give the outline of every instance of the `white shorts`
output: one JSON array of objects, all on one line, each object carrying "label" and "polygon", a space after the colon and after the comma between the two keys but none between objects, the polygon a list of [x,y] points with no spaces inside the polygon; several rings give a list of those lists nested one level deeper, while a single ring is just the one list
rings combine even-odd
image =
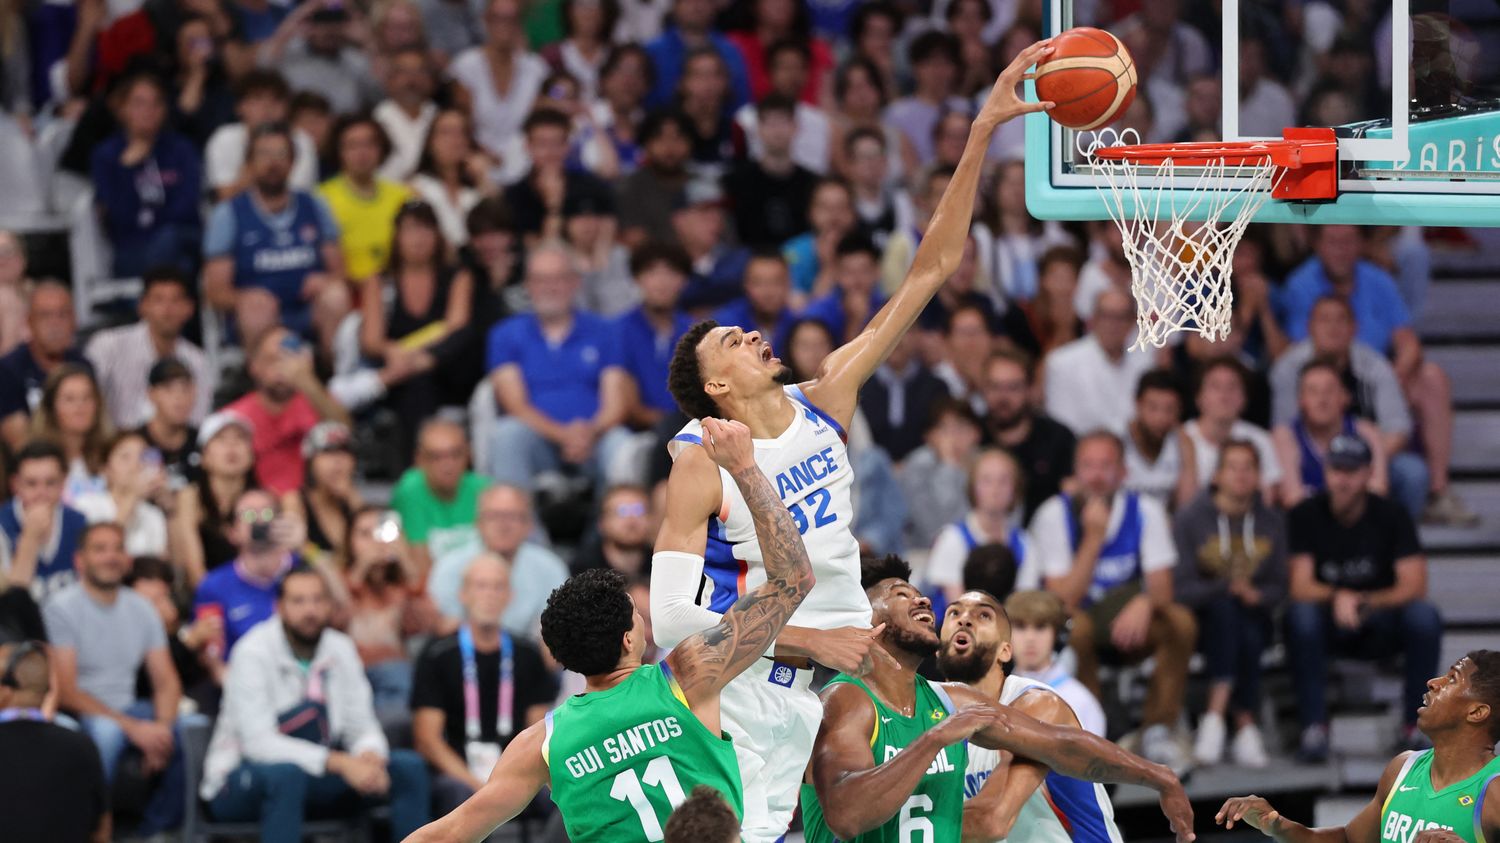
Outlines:
[{"label": "white shorts", "polygon": [[743,786],[744,816],[741,835],[744,843],[774,843],[786,833],[798,804],[800,788],[821,720],[822,708],[819,698],[810,688],[814,672],[762,658],[728,684],[721,693],[721,724],[731,737],[737,754]]}]

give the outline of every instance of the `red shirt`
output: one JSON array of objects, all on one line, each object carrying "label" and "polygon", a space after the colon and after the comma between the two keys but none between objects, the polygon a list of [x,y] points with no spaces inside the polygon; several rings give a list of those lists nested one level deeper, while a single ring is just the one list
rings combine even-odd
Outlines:
[{"label": "red shirt", "polygon": [[274,413],[264,402],[258,392],[252,392],[229,405],[226,409],[239,414],[251,422],[254,428],[253,445],[258,483],[264,488],[278,495],[299,489],[303,483],[304,467],[301,448],[304,438],[321,419],[310,401],[302,394],[296,394],[278,413]]}]

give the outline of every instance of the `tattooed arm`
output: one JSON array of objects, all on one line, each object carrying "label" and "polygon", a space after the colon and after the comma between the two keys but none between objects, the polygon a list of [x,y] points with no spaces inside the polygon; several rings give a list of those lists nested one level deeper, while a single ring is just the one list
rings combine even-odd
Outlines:
[{"label": "tattooed arm", "polygon": [[748,428],[739,422],[703,419],[702,445],[716,463],[732,475],[748,506],[765,563],[766,583],[738,600],[720,619],[718,624],[684,639],[666,658],[690,706],[707,722],[716,719],[719,691],[769,649],[793,613],[813,587],[814,578],[807,553],[792,517],[754,461],[754,450]]}]

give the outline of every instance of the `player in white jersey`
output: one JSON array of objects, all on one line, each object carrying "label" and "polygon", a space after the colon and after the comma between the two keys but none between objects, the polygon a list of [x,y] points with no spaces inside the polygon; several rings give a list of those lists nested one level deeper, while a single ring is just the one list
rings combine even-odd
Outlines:
[{"label": "player in white jersey", "polygon": [[[1019,758],[970,744],[965,781],[965,804],[963,822],[965,838],[1013,843],[1122,843],[1107,793],[1101,784],[1061,775],[1032,760]],[[986,696],[1044,722],[1078,728],[1079,720],[1065,701],[1042,682],[1006,674],[1004,666],[1012,660],[1009,621],[1001,604],[987,592],[969,591],[949,606],[943,618],[938,664],[947,679],[967,684]],[[997,777],[993,775],[1003,764],[1006,768]]]},{"label": "player in white jersey", "polygon": [[[820,702],[810,689],[812,660],[854,676],[868,671],[873,658],[888,658],[869,629],[871,608],[860,583],[858,545],[852,533],[851,473],[843,436],[855,413],[859,389],[882,363],[963,258],[982,163],[995,129],[1006,120],[1045,107],[1021,100],[1016,91],[1026,69],[1051,50],[1045,41],[1024,50],[1001,76],[975,120],[959,164],[932,217],[906,279],[860,334],[828,356],[813,380],[790,386],[790,373],[756,331],[701,322],[683,336],[670,363],[669,386],[680,408],[692,418],[719,417],[746,423],[755,439],[756,459],[794,516],[812,560],[817,584],[758,669],[746,670],[723,694],[723,726],[735,743],[745,790],[743,839],[749,843],[768,843],[783,835],[789,826],[821,716]],[[702,436],[695,422],[674,439],[665,516],[653,559],[651,598],[654,635],[659,646],[670,647],[683,637],[718,623],[718,616],[741,594],[761,581],[759,550],[741,500],[694,438]]]}]

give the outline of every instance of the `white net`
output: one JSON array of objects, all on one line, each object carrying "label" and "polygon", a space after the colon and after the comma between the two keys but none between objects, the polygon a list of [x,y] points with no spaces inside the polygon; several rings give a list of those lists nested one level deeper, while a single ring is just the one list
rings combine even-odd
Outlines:
[{"label": "white net", "polygon": [[[1178,166],[1171,158],[1151,163],[1095,156],[1098,148],[1140,144],[1136,131],[1105,129],[1080,137],[1080,151],[1102,177],[1099,189],[1109,213],[1120,230],[1137,306],[1138,333],[1135,348],[1162,347],[1173,333],[1191,330],[1214,342],[1228,336],[1233,316],[1231,269],[1234,251],[1255,213],[1270,196],[1282,169],[1275,167],[1269,157],[1246,163],[1227,163],[1224,158],[1193,159]],[[1187,189],[1175,183],[1179,177],[1192,181]]]}]

